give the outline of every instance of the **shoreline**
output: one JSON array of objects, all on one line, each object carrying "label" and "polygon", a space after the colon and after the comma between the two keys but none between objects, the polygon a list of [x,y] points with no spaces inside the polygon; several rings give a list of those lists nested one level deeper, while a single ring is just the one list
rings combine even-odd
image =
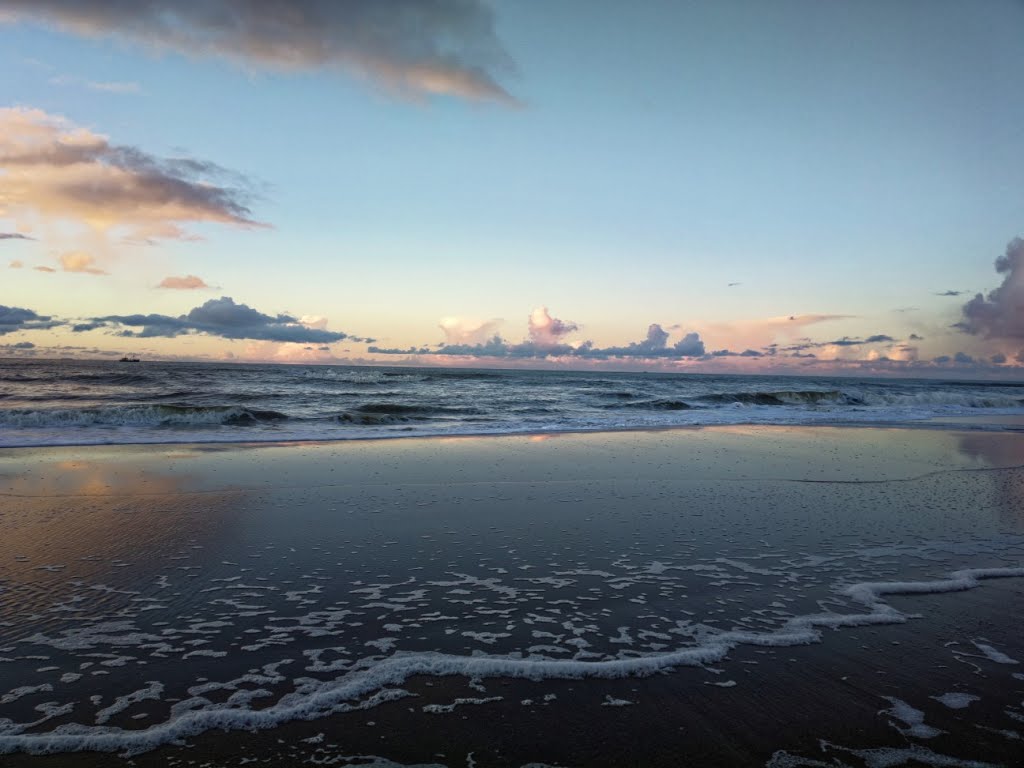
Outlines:
[{"label": "shoreline", "polygon": [[221,439],[195,440],[193,434],[178,440],[160,439],[111,442],[81,442],[29,443],[21,445],[0,445],[0,452],[11,450],[55,448],[137,446],[280,445],[328,445],[382,441],[413,440],[441,440],[556,436],[715,430],[735,428],[794,429],[851,429],[950,431],[1005,433],[1024,433],[1024,414],[994,414],[981,416],[954,416],[943,419],[929,417],[914,421],[874,421],[844,422],[840,421],[770,422],[745,421],[699,424],[634,425],[616,427],[534,429],[495,431],[473,431],[360,435],[332,438],[281,438],[269,436],[265,439],[244,439],[232,435]]}]

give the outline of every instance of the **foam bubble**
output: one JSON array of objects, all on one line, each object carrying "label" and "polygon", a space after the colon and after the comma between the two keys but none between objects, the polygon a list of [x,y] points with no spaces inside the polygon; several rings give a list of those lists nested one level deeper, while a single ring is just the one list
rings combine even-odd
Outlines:
[{"label": "foam bubble", "polygon": [[972,702],[980,700],[978,696],[960,692],[951,692],[936,696],[930,697],[951,709],[963,709],[968,707]]}]

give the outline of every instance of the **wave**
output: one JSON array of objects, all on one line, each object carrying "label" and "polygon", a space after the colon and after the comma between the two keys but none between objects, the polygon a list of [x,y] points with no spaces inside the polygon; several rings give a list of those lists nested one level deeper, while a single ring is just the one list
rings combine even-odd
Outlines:
[{"label": "wave", "polygon": [[253,409],[237,406],[130,405],[110,407],[90,408],[16,409],[0,412],[0,427],[41,428],[54,427],[125,426],[142,427],[179,426],[240,426],[281,421],[288,419],[287,415],[276,411]]},{"label": "wave", "polygon": [[934,406],[954,406],[966,408],[1016,408],[1024,404],[1024,399],[988,394],[937,390],[910,392],[856,389],[852,388],[848,390],[801,390],[749,391],[706,394],[693,399],[711,405],[792,406],[855,406],[878,407]]},{"label": "wave", "polygon": [[[341,423],[348,423],[362,425],[371,425],[401,423],[417,421],[428,421],[440,418],[449,419],[462,417],[485,416],[485,412],[478,409],[446,406],[415,405],[389,402],[369,403],[349,410],[337,415],[334,419]],[[466,421],[476,420],[467,418]]]},{"label": "wave", "polygon": [[689,410],[695,407],[681,400],[662,399],[652,400],[634,402],[619,403],[603,406],[607,409],[641,409],[650,410],[669,411]]},{"label": "wave", "polygon": [[327,368],[321,370],[304,370],[301,375],[303,379],[336,382],[359,386],[376,386],[381,384],[393,382],[397,380],[415,382],[425,381],[428,376],[415,374],[384,372],[375,370],[355,371],[346,371]]},{"label": "wave", "polygon": [[52,385],[56,381],[64,383],[106,384],[111,385],[127,385],[158,382],[154,377],[140,374],[110,373],[83,373],[65,374],[57,376],[35,376],[14,373],[0,376],[0,381],[15,383],[35,383],[44,382]]},{"label": "wave", "polygon": [[863,404],[862,398],[845,393],[839,390],[782,390],[778,391],[755,391],[711,394],[698,397],[698,401],[711,404],[734,404],[776,406],[787,405],[808,405],[831,404],[856,405]]}]

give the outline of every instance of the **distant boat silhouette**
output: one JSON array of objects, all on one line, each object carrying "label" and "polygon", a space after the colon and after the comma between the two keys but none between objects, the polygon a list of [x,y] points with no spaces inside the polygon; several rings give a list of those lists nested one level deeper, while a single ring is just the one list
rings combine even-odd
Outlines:
[{"label": "distant boat silhouette", "polygon": [[141,361],[138,357],[124,356],[118,362],[124,362],[137,363]]}]

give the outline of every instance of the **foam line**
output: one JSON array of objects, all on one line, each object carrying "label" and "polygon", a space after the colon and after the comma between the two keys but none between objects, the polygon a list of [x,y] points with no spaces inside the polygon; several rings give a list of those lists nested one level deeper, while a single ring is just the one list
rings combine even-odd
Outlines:
[{"label": "foam line", "polygon": [[791,618],[777,631],[763,633],[734,631],[707,634],[698,646],[646,656],[593,661],[477,656],[467,657],[435,652],[400,652],[335,679],[320,683],[288,695],[275,705],[259,710],[228,708],[180,711],[168,721],[139,731],[100,726],[66,725],[49,734],[0,734],[0,755],[21,752],[36,755],[85,751],[120,752],[129,757],[215,729],[251,731],[269,729],[292,720],[312,720],[339,712],[366,709],[410,694],[398,687],[414,676],[464,676],[468,678],[514,678],[526,680],[642,677],[681,666],[696,666],[719,662],[736,646],[786,647],[821,642],[821,629],[907,622],[909,617],[883,601],[881,595],[943,593],[972,589],[987,579],[1024,577],[1024,568],[960,569],[943,580],[907,582],[869,582],[846,586],[841,592],[871,609],[863,614],[822,613]]}]

